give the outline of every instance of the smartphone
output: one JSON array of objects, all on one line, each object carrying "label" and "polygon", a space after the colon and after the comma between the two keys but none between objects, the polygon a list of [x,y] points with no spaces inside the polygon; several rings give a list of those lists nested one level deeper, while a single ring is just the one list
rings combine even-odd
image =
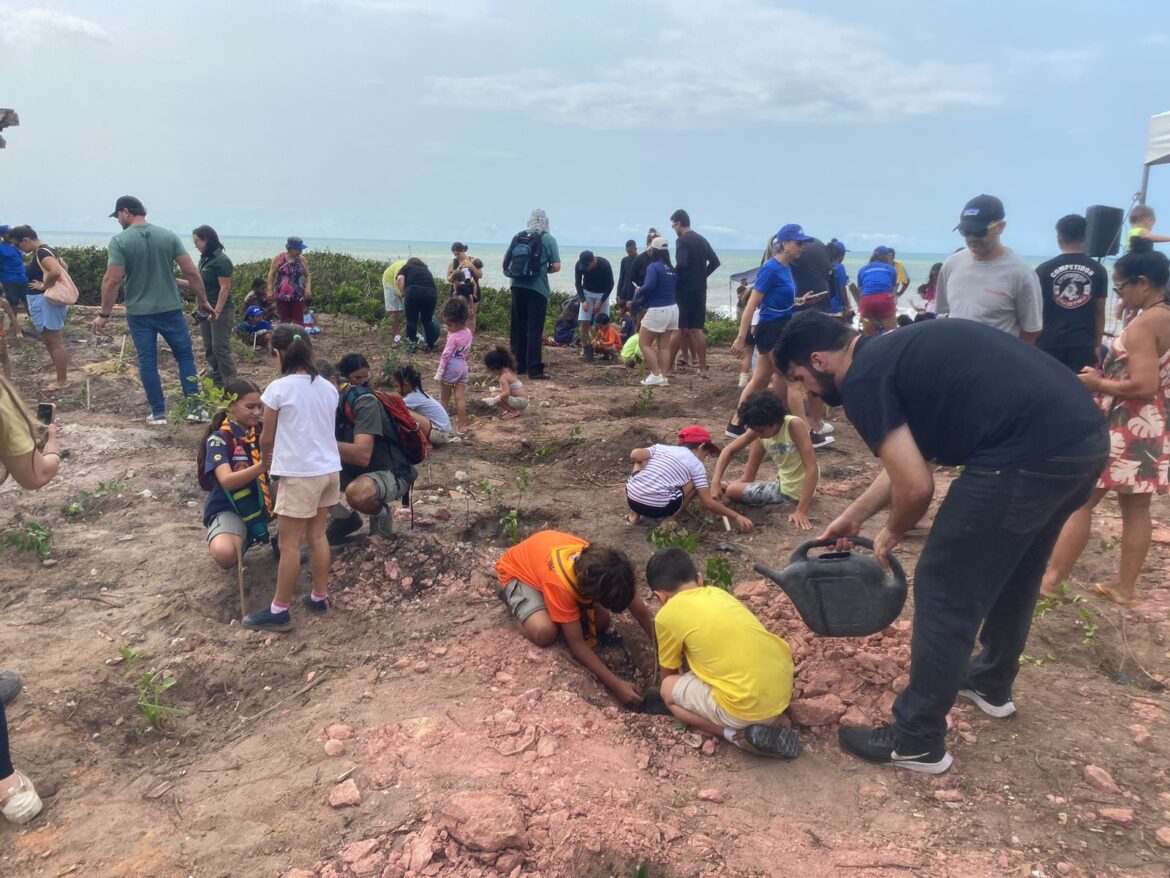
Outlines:
[{"label": "smartphone", "polygon": [[49,425],[53,423],[55,411],[55,404],[51,403],[39,403],[37,406],[37,418],[42,424]]}]

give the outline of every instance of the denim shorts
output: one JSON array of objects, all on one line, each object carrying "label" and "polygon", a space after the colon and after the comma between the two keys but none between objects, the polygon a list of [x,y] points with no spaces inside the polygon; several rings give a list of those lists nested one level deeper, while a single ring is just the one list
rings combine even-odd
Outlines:
[{"label": "denim shorts", "polygon": [[47,301],[42,293],[30,292],[27,298],[27,304],[30,317],[37,331],[58,331],[63,329],[68,311],[68,306],[55,305]]}]

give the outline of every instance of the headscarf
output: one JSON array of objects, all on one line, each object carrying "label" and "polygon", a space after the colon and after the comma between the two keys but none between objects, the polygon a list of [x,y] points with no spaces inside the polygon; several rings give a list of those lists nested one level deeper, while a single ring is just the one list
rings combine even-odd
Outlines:
[{"label": "headscarf", "polygon": [[549,221],[546,212],[542,209],[537,208],[533,210],[529,218],[527,226],[528,230],[538,230],[545,233],[549,233]]}]

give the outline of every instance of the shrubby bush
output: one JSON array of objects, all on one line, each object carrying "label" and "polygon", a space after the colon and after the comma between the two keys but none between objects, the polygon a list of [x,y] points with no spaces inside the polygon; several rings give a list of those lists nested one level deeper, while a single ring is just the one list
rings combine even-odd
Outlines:
[{"label": "shrubby bush", "polygon": [[[328,251],[315,251],[306,255],[312,276],[313,312],[352,316],[372,324],[386,319],[383,302],[382,275],[388,263]],[[79,288],[79,302],[84,305],[100,304],[100,284],[107,265],[107,250],[101,246],[55,248],[58,255],[67,262],[71,276]],[[507,335],[510,327],[511,293],[506,289],[483,288],[476,325],[479,331]],[[254,278],[266,278],[271,260],[257,260],[234,265],[233,297],[238,305],[250,289]],[[729,344],[737,334],[739,324],[726,318],[709,313],[707,324],[708,343],[715,345]],[[555,291],[550,295],[545,332],[551,336],[556,318],[569,296],[565,293]],[[436,278],[438,301],[436,313],[440,313],[450,294],[450,286],[441,276]]]}]

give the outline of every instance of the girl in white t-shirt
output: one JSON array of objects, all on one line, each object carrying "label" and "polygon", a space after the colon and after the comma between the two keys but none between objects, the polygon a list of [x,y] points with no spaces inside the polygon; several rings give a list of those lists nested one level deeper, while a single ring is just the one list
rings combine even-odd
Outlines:
[{"label": "girl in white t-shirt", "polygon": [[312,345],[302,326],[281,323],[275,329],[271,343],[282,376],[268,385],[260,399],[264,405],[264,429],[260,441],[263,458],[271,475],[280,477],[273,509],[279,521],[280,560],[278,567],[276,594],[269,607],[250,614],[242,621],[245,628],[285,632],[293,628],[289,607],[300,570],[300,547],[303,538],[308,541],[313,590],[303,601],[308,610],[321,614],[329,608],[328,588],[331,557],[325,529],[330,508],[339,502],[339,473],[342,468],[334,428],[339,393],[331,381],[318,377]]}]

